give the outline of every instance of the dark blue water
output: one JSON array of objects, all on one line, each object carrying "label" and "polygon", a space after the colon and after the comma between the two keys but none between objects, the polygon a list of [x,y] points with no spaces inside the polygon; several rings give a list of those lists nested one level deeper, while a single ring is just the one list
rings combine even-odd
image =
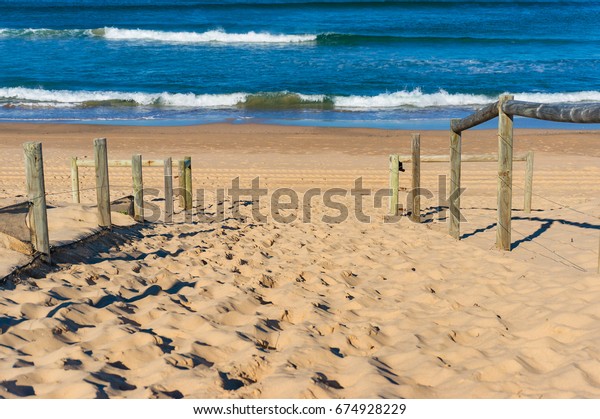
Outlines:
[{"label": "dark blue water", "polygon": [[398,127],[445,124],[448,117],[461,117],[505,92],[514,93],[517,99],[546,102],[563,101],[600,101],[600,1],[309,1],[244,0],[206,1],[190,0],[30,1],[0,0],[0,120],[109,121],[113,123],[174,123],[232,121],[256,121],[334,125]]}]

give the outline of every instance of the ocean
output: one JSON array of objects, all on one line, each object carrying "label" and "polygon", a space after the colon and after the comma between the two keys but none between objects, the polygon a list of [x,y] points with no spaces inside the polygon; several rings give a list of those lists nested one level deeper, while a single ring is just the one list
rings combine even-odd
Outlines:
[{"label": "ocean", "polygon": [[[570,101],[600,101],[600,1],[471,1],[467,0],[409,1],[228,0],[216,1],[180,0],[82,0],[74,1],[32,0],[0,0],[0,121],[10,121],[169,125],[219,122],[296,124],[320,126],[350,126],[390,128],[447,128],[449,118],[462,117],[509,91],[518,99],[543,102]],[[555,126],[551,123],[519,119],[517,126]]]}]

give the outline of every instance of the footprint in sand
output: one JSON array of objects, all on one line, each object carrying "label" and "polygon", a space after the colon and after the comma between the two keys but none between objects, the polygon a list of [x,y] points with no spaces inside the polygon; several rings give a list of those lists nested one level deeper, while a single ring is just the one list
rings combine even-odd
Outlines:
[{"label": "footprint in sand", "polygon": [[358,279],[358,275],[349,270],[343,270],[340,275],[341,279],[345,281],[348,285],[353,286],[353,287],[359,285],[360,281]]}]

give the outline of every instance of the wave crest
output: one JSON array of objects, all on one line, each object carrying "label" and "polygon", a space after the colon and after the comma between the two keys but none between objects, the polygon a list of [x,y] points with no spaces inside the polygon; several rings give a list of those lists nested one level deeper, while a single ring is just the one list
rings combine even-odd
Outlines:
[{"label": "wave crest", "polygon": [[[421,108],[475,108],[496,101],[498,96],[492,96],[461,93],[449,93],[443,90],[433,93],[425,93],[418,89],[410,91],[406,90],[369,96],[304,95],[299,93],[285,92],[212,94],[172,93],[167,92],[157,93],[105,91],[79,91],[34,89],[22,87],[0,89],[0,106],[9,107],[119,107],[146,106],[157,107],[231,109],[235,108],[253,110],[284,110],[302,109],[364,111]],[[556,102],[600,102],[600,91],[584,91],[582,92],[547,93],[515,93],[515,98],[519,100],[547,103]]]},{"label": "wave crest", "polygon": [[318,37],[315,35],[298,35],[276,34],[257,32],[252,31],[245,33],[228,33],[222,30],[213,30],[201,33],[193,32],[171,32],[136,29],[124,29],[109,27],[99,29],[95,29],[88,32],[92,35],[110,40],[149,41],[172,43],[186,43],[190,44],[199,43],[245,43],[250,44],[259,43],[263,44],[276,43],[299,43],[315,41]]},{"label": "wave crest", "polygon": [[130,29],[110,27],[93,29],[57,29],[37,28],[15,29],[0,28],[0,38],[24,38],[28,39],[71,38],[89,37],[117,41],[159,42],[169,44],[199,44],[212,43],[235,44],[284,44],[315,43],[322,46],[350,46],[374,44],[390,44],[421,43],[438,44],[442,43],[463,44],[503,44],[507,42],[522,44],[527,44],[531,42],[558,45],[567,44],[581,41],[573,39],[553,36],[541,38],[498,37],[418,36],[405,36],[373,34],[331,33],[309,34],[275,34],[264,32],[229,33],[221,29],[210,30],[205,32],[175,32],[144,29]]},{"label": "wave crest", "polygon": [[93,29],[56,29],[36,28],[16,29],[0,28],[0,38],[48,39],[53,38],[79,38],[84,37],[101,38],[111,41],[137,41],[156,42],[176,44],[192,44],[213,43],[236,44],[280,44],[313,42],[317,40],[317,35],[307,34],[273,34],[265,32],[228,33],[220,29],[203,32],[173,32],[138,29],[124,29],[112,27]]}]

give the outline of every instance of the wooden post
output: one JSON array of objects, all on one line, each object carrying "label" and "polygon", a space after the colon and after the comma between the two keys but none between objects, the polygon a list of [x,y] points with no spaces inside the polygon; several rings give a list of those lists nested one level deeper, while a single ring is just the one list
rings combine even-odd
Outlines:
[{"label": "wooden post", "polygon": [[142,167],[142,157],[140,154],[132,155],[132,173],[133,185],[134,207],[134,219],[138,222],[144,222],[143,182]]},{"label": "wooden post", "polygon": [[500,97],[498,108],[499,112],[498,139],[498,159],[497,224],[496,247],[501,250],[510,251],[511,245],[511,228],[512,206],[512,177],[513,155],[513,117],[502,110],[502,106],[506,101],[515,99],[513,95],[504,95]]},{"label": "wooden post", "polygon": [[51,264],[46,202],[43,164],[42,149],[42,144],[39,142],[28,142],[23,144],[25,160],[26,183],[28,198],[32,205],[30,224],[33,245],[37,251],[43,254],[46,261]]},{"label": "wooden post", "polygon": [[179,179],[179,203],[180,207],[184,209],[186,208],[185,179],[185,163],[184,159],[180,159],[178,163]]},{"label": "wooden post", "polygon": [[390,202],[390,215],[394,216],[398,216],[398,205],[399,183],[399,159],[397,154],[389,155],[389,170],[390,174],[389,183],[391,191]]},{"label": "wooden post", "polygon": [[111,227],[110,196],[108,168],[107,145],[106,138],[99,138],[94,140],[94,154],[96,178],[96,186],[98,213],[98,226],[110,229]]},{"label": "wooden post", "polygon": [[185,210],[192,210],[193,203],[192,182],[192,174],[191,157],[189,156],[184,157],[185,163],[185,196],[186,194],[185,203]]},{"label": "wooden post", "polygon": [[532,190],[533,176],[534,154],[533,150],[527,153],[526,166],[525,180],[524,195],[524,211],[527,213],[531,213],[532,203]]},{"label": "wooden post", "polygon": [[77,157],[71,157],[71,175],[72,197],[73,203],[80,203],[80,198],[79,177],[77,161]]},{"label": "wooden post", "polygon": [[172,160],[170,156],[164,160],[164,176],[165,198],[165,211],[164,222],[170,224],[172,223],[173,213],[173,194],[172,171]]},{"label": "wooden post", "polygon": [[412,206],[411,219],[413,222],[420,223],[420,152],[420,134],[414,133],[412,137],[411,149],[412,153],[412,184],[411,199],[410,199]]},{"label": "wooden post", "polygon": [[[461,133],[451,131],[450,146],[450,187],[449,204],[449,232],[450,236],[458,240],[460,239],[460,204],[461,168],[461,158],[462,138]],[[454,119],[451,121],[459,121]]]}]

